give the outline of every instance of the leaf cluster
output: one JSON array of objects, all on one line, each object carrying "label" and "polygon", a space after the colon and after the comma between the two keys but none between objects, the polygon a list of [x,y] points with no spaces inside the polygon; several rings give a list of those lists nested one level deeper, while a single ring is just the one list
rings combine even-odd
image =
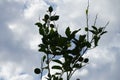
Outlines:
[{"label": "leaf cluster", "polygon": [[[105,31],[105,27],[101,27],[97,28],[95,25],[90,27],[92,28],[90,30],[87,26],[85,29],[86,33],[91,33],[92,37],[89,41],[87,36],[90,34],[83,34],[77,35],[78,32],[82,30],[80,29],[72,31],[71,31],[70,27],[67,27],[65,31],[65,36],[62,35],[57,31],[55,22],[58,20],[59,20],[59,15],[53,14],[53,8],[50,6],[48,9],[47,14],[44,15],[43,22],[44,23],[38,22],[34,25],[37,25],[39,29],[39,33],[42,37],[42,42],[43,43],[39,44],[39,52],[44,52],[44,55],[41,64],[46,64],[48,66],[44,66],[42,65],[40,71],[37,67],[37,69],[35,69],[35,73],[37,74],[41,73],[41,78],[43,73],[44,69],[48,70],[47,80],[63,80],[62,76],[66,73],[67,75],[67,80],[69,80],[72,76],[76,70],[80,69],[84,66],[89,62],[89,60],[88,58],[84,58],[83,56],[86,52],[87,50],[92,48],[98,46],[98,43],[102,35],[108,31]],[[59,64],[59,65],[56,64],[52,66],[53,71],[55,69],[62,71],[60,72],[56,72],[55,74],[51,74],[50,64],[51,62],[55,62]],[[59,60],[58,56],[59,57],[64,59],[64,61]],[[88,15],[88,10],[87,13]],[[79,37],[76,37],[77,36]],[[73,45],[75,46],[72,46]]]}]

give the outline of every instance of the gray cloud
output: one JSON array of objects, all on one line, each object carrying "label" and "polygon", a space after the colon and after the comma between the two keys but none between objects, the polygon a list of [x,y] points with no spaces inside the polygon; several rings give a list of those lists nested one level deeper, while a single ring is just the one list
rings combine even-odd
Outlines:
[{"label": "gray cloud", "polygon": [[[40,59],[39,59],[41,55],[39,54],[38,53],[36,49],[36,51],[31,49],[29,43],[32,38],[31,34],[35,34],[36,30],[31,28],[34,24],[35,23],[31,23],[32,21],[27,22],[27,20],[25,20],[23,16],[22,17],[24,11],[23,6],[24,8],[24,3],[21,3],[13,1],[3,1],[0,5],[1,12],[0,13],[1,17],[0,15],[0,65],[1,69],[2,69],[4,68],[7,63],[9,63],[11,64],[7,66],[9,67],[6,67],[6,71],[8,70],[8,71],[11,70],[12,66],[11,68],[10,65],[13,65],[16,68],[20,67],[23,68],[19,71],[22,73],[22,72],[30,76],[34,74],[33,72],[34,68],[38,66],[39,64]],[[18,78],[22,80],[23,80],[19,74],[15,74],[18,75],[19,76],[14,76],[16,75],[12,73],[11,72],[11,77],[9,77],[9,80],[18,80]],[[1,72],[2,70],[0,70],[0,76],[0,80],[5,78],[5,80],[7,80],[7,76],[9,76],[9,72],[5,74],[7,75],[6,76],[2,74],[2,73],[6,72]],[[17,27],[18,25],[17,29],[13,30],[15,29],[11,30],[8,26],[12,24],[16,24]],[[22,30],[22,32],[20,34],[16,31],[14,30]],[[15,71],[14,71],[14,72],[18,73]],[[18,65],[20,66],[15,66]],[[12,78],[15,77],[17,78]],[[32,31],[33,29],[33,33]],[[24,79],[24,76],[23,77]]]},{"label": "gray cloud", "polygon": [[[75,77],[73,77],[73,79],[76,78],[76,76],[81,78],[81,80],[114,80],[112,79],[118,80],[120,78],[119,75],[119,69],[118,67],[120,63],[118,62],[120,54],[119,47],[120,49],[119,43],[120,37],[119,33],[120,29],[119,27],[120,23],[118,22],[119,20],[119,2],[118,0],[114,0],[110,1],[109,0],[105,1],[96,1],[92,0],[94,1],[90,1],[90,20],[95,20],[93,19],[97,13],[99,13],[97,23],[98,26],[104,26],[107,21],[110,21],[110,23],[107,28],[108,33],[104,35],[102,39],[101,39],[99,43],[100,43],[98,48],[94,50],[97,52],[92,52],[87,54],[85,55],[88,55],[90,59],[90,62],[87,67],[84,67],[88,70],[88,74],[86,76],[76,75],[82,72],[80,72],[75,74]],[[61,28],[65,28],[66,24],[65,23],[67,23],[67,25],[71,24],[77,26],[77,27],[72,26],[70,25],[71,28],[74,29],[78,28],[80,24],[81,25],[84,26],[85,22],[84,23],[85,17],[84,19],[85,15],[84,14],[78,15],[76,14],[80,13],[78,9],[79,9],[81,3],[77,2],[79,1],[73,2],[74,1],[69,1],[65,3],[59,7],[65,10],[59,10],[61,11],[60,15],[62,14],[63,18],[62,16],[61,24],[63,20],[64,21],[66,22],[61,26],[64,26]],[[89,65],[91,64],[95,64],[97,67],[98,68],[92,67],[91,66],[93,65]],[[87,5],[83,4],[86,5],[81,7],[84,9],[85,9],[85,6]],[[90,25],[92,23],[94,23],[90,21]],[[95,58],[95,56],[98,56],[98,58]],[[93,55],[91,55],[91,53],[95,54]],[[70,16],[71,14],[72,16],[72,17]],[[71,4],[73,5],[68,5]],[[82,15],[83,17],[81,17]],[[67,6],[69,7],[66,7]]]},{"label": "gray cloud", "polygon": [[[37,49],[31,49],[30,42],[32,41],[35,46],[39,42],[33,41],[37,39],[34,38],[40,39],[40,37],[38,34],[38,29],[34,25],[35,22],[38,21],[38,17],[42,18],[42,16],[45,12],[48,6],[52,5],[56,7],[56,13],[60,15],[60,19],[57,24],[59,24],[58,29],[59,27],[59,32],[63,34],[63,30],[68,26],[70,26],[72,30],[76,29],[81,27],[81,28],[85,26],[85,9],[87,5],[87,1],[77,1],[79,0],[73,1],[68,0],[62,1],[64,0],[58,1],[37,0],[33,1],[34,0],[24,2],[23,0],[22,2],[16,1],[9,1],[5,0],[1,2],[0,3],[0,54],[0,64],[4,64],[0,66],[0,80],[4,79],[5,76],[1,77],[1,72],[3,68],[8,62],[13,65],[17,68],[21,67],[23,69],[19,72],[22,73],[20,74],[25,73],[25,75],[30,74],[27,76],[32,76],[36,79],[36,75],[32,72],[35,67],[39,67],[41,54],[38,54]],[[119,48],[120,48],[119,44],[120,38],[120,30],[119,25],[120,27],[119,18],[119,9],[120,11],[119,4],[119,0],[110,0],[112,1],[107,0],[105,1],[103,0],[99,1],[94,0],[90,1],[90,23],[91,25],[92,21],[97,13],[99,12],[97,25],[99,26],[104,25],[110,19],[110,23],[108,27],[107,26],[108,33],[103,36],[103,37],[100,41],[99,47],[87,53],[86,56],[89,56],[90,60],[90,64],[89,64],[84,68],[82,68],[87,70],[86,74],[82,75],[80,74],[82,74],[81,70],[77,72],[76,73],[73,78],[79,77],[83,80],[119,80],[119,70],[120,62],[118,61],[120,56],[120,52]],[[16,29],[10,29],[10,25],[14,26],[18,26],[14,28]],[[21,79],[21,76],[14,78],[10,78],[15,80],[19,79],[17,78]],[[29,2],[26,4],[24,3]]]}]

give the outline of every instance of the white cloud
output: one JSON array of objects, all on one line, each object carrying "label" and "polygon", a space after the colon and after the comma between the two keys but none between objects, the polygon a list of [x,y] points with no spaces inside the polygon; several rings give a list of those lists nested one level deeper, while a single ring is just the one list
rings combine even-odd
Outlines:
[{"label": "white cloud", "polygon": [[20,38],[20,35],[23,35],[25,31],[25,30],[24,26],[16,24],[17,23],[13,24],[15,23],[11,24],[13,23],[9,24],[8,23],[8,27],[13,33],[13,35],[14,33],[16,37],[18,34]]},{"label": "white cloud", "polygon": [[0,70],[1,68],[0,73],[0,79],[1,77],[4,78],[6,80],[27,80],[25,79],[33,80],[33,77],[31,75],[27,74],[20,74],[24,72],[21,66],[18,64],[12,62],[8,62],[6,63],[2,63],[1,62],[2,66],[0,66]]},{"label": "white cloud", "polygon": [[41,6],[38,4],[39,2],[34,3],[36,2],[32,3],[28,2],[31,4],[27,5],[26,4],[27,8],[24,10],[24,14],[25,18],[30,19],[28,18],[33,18],[35,15],[34,16],[35,12],[38,12],[36,11],[40,9],[39,8],[37,8]]},{"label": "white cloud", "polygon": [[34,80],[33,77],[27,74],[23,75],[19,75],[15,76],[8,80]]},{"label": "white cloud", "polygon": [[39,18],[39,15],[42,15],[43,11],[45,8],[46,7],[47,7],[43,0],[30,0],[32,1],[27,1],[26,5],[25,3],[26,8],[24,8],[24,12],[23,15],[24,13],[24,18],[29,19],[33,19],[38,16]]},{"label": "white cloud", "polygon": [[[37,44],[41,42],[40,38],[41,38],[38,33],[38,29],[34,25],[35,22],[38,21],[39,17],[42,18],[47,9],[49,5],[47,4],[51,4],[55,7],[56,11],[55,12],[60,15],[60,20],[57,22],[59,31],[63,34],[63,30],[67,27],[70,26],[72,30],[82,27],[84,27],[86,22],[85,15],[85,9],[87,6],[87,0],[86,1],[80,0],[73,1],[67,0],[1,0],[0,3],[1,14],[0,19],[0,37],[1,35],[0,42],[0,54],[1,52],[0,61],[1,65],[0,66],[0,79],[5,78],[5,80],[33,80],[35,76],[33,72],[32,72],[34,68],[35,67],[39,66],[40,58],[41,54],[34,54],[37,53]],[[119,0],[109,0],[103,1],[105,0],[98,1],[94,0],[90,0],[90,20],[94,20],[93,18],[94,18],[97,13],[99,13],[97,25],[104,25],[110,19],[110,23],[108,27],[107,26],[108,33],[105,35],[103,37],[100,41],[100,46],[97,48],[93,50],[88,52],[89,53],[85,55],[90,58],[90,63],[78,73],[80,71],[76,72],[76,73],[74,77],[79,77],[80,74],[80,76],[81,80],[95,80],[93,79],[102,80],[119,80],[119,66],[120,62],[118,61],[120,56],[120,49],[119,51],[120,46],[119,45],[120,37],[119,32],[120,34],[119,24],[120,26],[119,19],[119,8]],[[25,70],[26,74],[20,75],[19,74],[23,72],[24,72]],[[94,22],[90,21],[90,24]]]},{"label": "white cloud", "polygon": [[40,44],[42,42],[39,37],[41,36],[34,36],[36,35],[32,36],[34,38],[30,40],[29,45],[30,43],[30,48],[34,50],[38,50],[38,44]]}]

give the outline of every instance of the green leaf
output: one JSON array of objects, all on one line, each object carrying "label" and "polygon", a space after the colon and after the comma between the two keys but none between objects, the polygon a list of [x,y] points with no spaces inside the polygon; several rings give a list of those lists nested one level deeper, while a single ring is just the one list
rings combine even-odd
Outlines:
[{"label": "green leaf", "polygon": [[82,56],[80,57],[79,57],[78,61],[82,62],[84,58]]},{"label": "green leaf", "polygon": [[[59,80],[58,76],[52,75],[53,78],[52,80]],[[51,80],[51,79],[50,79]]]},{"label": "green leaf", "polygon": [[45,54],[42,59],[43,61],[44,62],[46,58]]},{"label": "green leaf", "polygon": [[73,31],[72,34],[75,34],[81,30],[82,29],[80,29]]},{"label": "green leaf", "polygon": [[50,19],[51,21],[55,21],[59,19],[59,16],[57,15],[53,16],[51,16]]},{"label": "green leaf", "polygon": [[93,29],[97,31],[97,28],[94,26],[92,26]]},{"label": "green leaf", "polygon": [[71,47],[71,43],[67,43],[67,47]]},{"label": "green leaf", "polygon": [[73,58],[73,56],[69,55],[67,57],[69,62],[70,61],[71,62]]},{"label": "green leaf", "polygon": [[86,35],[80,35],[79,38],[79,42],[83,42],[85,39]]},{"label": "green leaf", "polygon": [[98,46],[98,40],[99,42],[100,37],[96,36],[94,36],[94,45],[97,46]]},{"label": "green leaf", "polygon": [[63,78],[58,79],[61,80],[63,80]]},{"label": "green leaf", "polygon": [[96,34],[96,31],[92,30],[88,30],[94,34]]},{"label": "green leaf", "polygon": [[51,5],[48,10],[49,10],[50,14],[53,10],[53,9]]},{"label": "green leaf", "polygon": [[75,38],[75,34],[81,30],[82,29],[80,29],[73,31],[71,34],[71,38]]},{"label": "green leaf", "polygon": [[65,33],[67,37],[69,37],[71,33],[70,29],[71,28],[67,27]]},{"label": "green leaf", "polygon": [[[73,70],[71,66],[70,66],[72,59],[71,61],[68,59],[66,59],[62,66],[65,71],[65,72],[72,71]],[[67,57],[66,56],[66,58],[67,58]]]},{"label": "green leaf", "polygon": [[53,61],[60,64],[64,64],[59,60],[51,60]]},{"label": "green leaf", "polygon": [[53,28],[54,28],[54,24],[50,24],[50,27]]},{"label": "green leaf", "polygon": [[67,67],[64,67],[65,72],[72,71],[73,69],[69,66],[65,66]]},{"label": "green leaf", "polygon": [[52,65],[52,69],[57,69],[62,70],[62,67],[60,66],[55,66],[57,65],[53,66]]},{"label": "green leaf", "polygon": [[77,68],[81,68],[83,66],[80,64],[76,64],[72,67]]},{"label": "green leaf", "polygon": [[34,24],[37,25],[40,29],[42,27],[42,23],[38,22]]},{"label": "green leaf", "polygon": [[46,52],[46,46],[44,44],[40,44],[39,47],[40,47],[39,51],[42,52]]},{"label": "green leaf", "polygon": [[49,18],[49,15],[47,14],[45,14],[44,18],[46,22]]},{"label": "green leaf", "polygon": [[61,73],[55,73],[55,75],[61,75]]},{"label": "green leaf", "polygon": [[59,18],[59,16],[57,14],[55,17],[55,20],[58,20]]},{"label": "green leaf", "polygon": [[48,34],[49,32],[49,27],[46,27],[45,29],[45,33]]},{"label": "green leaf", "polygon": [[100,35],[104,35],[103,34],[107,33],[107,31],[103,31]]},{"label": "green leaf", "polygon": [[103,31],[103,27],[100,27],[98,30],[99,34],[100,33]]},{"label": "green leaf", "polygon": [[39,28],[39,34],[44,35],[44,29],[43,28]]},{"label": "green leaf", "polygon": [[90,42],[86,42],[86,45],[89,49],[91,47],[91,43]]},{"label": "green leaf", "polygon": [[43,36],[42,41],[45,45],[46,44],[48,43],[47,39],[44,37]]}]

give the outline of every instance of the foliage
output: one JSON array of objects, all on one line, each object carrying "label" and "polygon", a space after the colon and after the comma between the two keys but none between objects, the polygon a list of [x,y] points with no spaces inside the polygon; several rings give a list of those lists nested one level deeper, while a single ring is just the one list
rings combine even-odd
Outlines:
[{"label": "foliage", "polygon": [[[51,5],[48,9],[47,14],[45,14],[43,20],[43,24],[42,22],[38,22],[34,25],[37,25],[39,29],[39,33],[42,37],[42,42],[43,43],[39,44],[39,52],[43,52],[44,54],[43,59],[42,57],[41,68],[37,68],[33,71],[37,74],[41,73],[41,78],[42,80],[43,73],[46,69],[47,71],[47,80],[63,80],[63,75],[66,74],[66,76],[67,80],[71,80],[70,79],[76,70],[80,69],[86,65],[89,61],[89,59],[82,56],[86,53],[87,50],[94,48],[98,46],[98,43],[102,35],[108,31],[105,31],[105,27],[96,27],[95,22],[96,24],[96,20],[95,18],[94,24],[89,29],[88,20],[88,11],[89,5],[86,11],[87,26],[85,28],[85,34],[83,34],[77,35],[78,32],[82,30],[80,29],[72,31],[71,31],[70,27],[67,27],[65,31],[65,36],[61,35],[58,31],[56,27],[56,26],[55,22],[59,19],[59,15],[54,14],[52,6]],[[58,70],[54,75],[53,73],[52,75],[51,70]],[[53,62],[57,63],[58,64],[54,64],[51,68],[50,65],[50,64]],[[60,60],[60,58],[63,58],[63,61]],[[89,37],[90,36],[92,37]]]}]

